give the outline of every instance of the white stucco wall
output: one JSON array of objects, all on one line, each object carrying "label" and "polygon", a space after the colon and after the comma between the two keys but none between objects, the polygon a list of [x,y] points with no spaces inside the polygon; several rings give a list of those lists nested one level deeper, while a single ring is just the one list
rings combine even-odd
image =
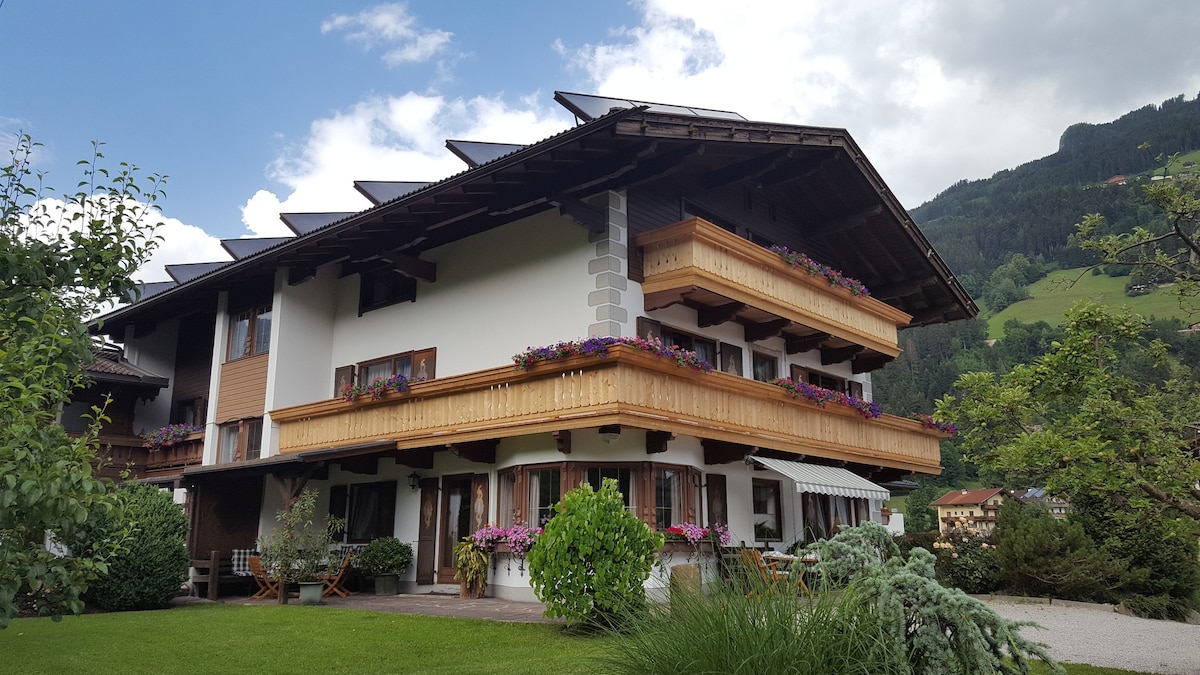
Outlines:
[{"label": "white stucco wall", "polygon": [[174,319],[158,324],[153,332],[143,337],[134,337],[132,326],[128,329],[124,347],[124,358],[133,365],[168,379],[168,386],[160,391],[153,400],[139,400],[134,408],[133,433],[139,434],[157,429],[168,424],[170,420],[179,325],[178,320]]}]

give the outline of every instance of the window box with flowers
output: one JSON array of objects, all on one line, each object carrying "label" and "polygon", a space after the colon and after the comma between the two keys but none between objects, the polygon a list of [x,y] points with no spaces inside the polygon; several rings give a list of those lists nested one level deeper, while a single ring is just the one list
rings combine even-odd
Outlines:
[{"label": "window box with flowers", "polygon": [[523,575],[525,558],[542,532],[542,528],[532,528],[520,522],[505,528],[489,523],[472,534],[470,538],[476,546],[491,556],[493,572],[495,571],[500,557],[507,556],[505,563],[507,571],[511,571],[512,558],[518,560],[517,569]]},{"label": "window box with flowers", "polygon": [[204,426],[187,424],[171,424],[154,431],[142,434],[144,445],[152,452],[157,452],[180,444],[186,441],[195,439],[193,435],[204,431]]},{"label": "window box with flowers", "polygon": [[686,522],[672,525],[662,530],[665,538],[661,552],[666,557],[679,553],[687,554],[689,558],[697,554],[712,554],[717,546],[724,547],[730,544],[730,535],[727,527],[719,523],[710,528],[705,528],[693,523]]}]

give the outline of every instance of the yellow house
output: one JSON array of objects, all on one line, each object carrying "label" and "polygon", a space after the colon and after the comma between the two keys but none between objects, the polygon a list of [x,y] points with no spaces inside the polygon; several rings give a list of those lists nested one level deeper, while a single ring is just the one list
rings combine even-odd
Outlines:
[{"label": "yellow house", "polygon": [[986,489],[953,491],[932,502],[930,506],[937,509],[938,513],[939,532],[945,533],[952,529],[972,529],[982,533],[989,533],[994,529],[999,509],[1005,498],[1011,495],[1006,490],[999,488],[984,488]]}]

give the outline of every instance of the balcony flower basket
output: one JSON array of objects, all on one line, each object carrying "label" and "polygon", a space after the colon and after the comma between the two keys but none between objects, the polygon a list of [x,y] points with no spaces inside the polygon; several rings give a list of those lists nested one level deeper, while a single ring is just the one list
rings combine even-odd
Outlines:
[{"label": "balcony flower basket", "polygon": [[836,391],[810,384],[806,382],[797,382],[789,378],[777,378],[770,383],[782,388],[790,394],[793,399],[805,399],[823,408],[829,403],[845,406],[854,410],[867,419],[875,419],[882,415],[882,409],[874,401],[867,401]]},{"label": "balcony flower basket", "polygon": [[686,522],[672,525],[663,530],[664,542],[661,551],[666,557],[677,553],[686,553],[689,559],[695,554],[704,553],[713,553],[718,546],[723,547],[730,545],[731,537],[727,527],[719,523],[710,528],[705,528],[690,522]]},{"label": "balcony flower basket", "polygon": [[377,378],[367,383],[346,384],[338,392],[340,398],[347,402],[352,402],[368,394],[371,401],[381,400],[387,393],[392,391],[402,394],[408,392],[410,388],[410,380],[402,374],[397,374],[387,378]]},{"label": "balcony flower basket", "polygon": [[204,430],[204,425],[180,424],[171,424],[141,435],[145,446],[149,448],[150,452],[157,452],[166,448],[174,446],[187,440],[189,436]]},{"label": "balcony flower basket", "polygon": [[673,361],[681,368],[705,372],[712,372],[713,366],[693,352],[671,345],[664,345],[658,338],[649,340],[639,337],[592,337],[587,339],[562,342],[542,347],[531,347],[512,357],[514,363],[519,370],[527,370],[538,362],[562,360],[574,356],[594,356],[605,359],[609,347],[618,344],[627,345],[651,354],[659,358]]},{"label": "balcony flower basket", "polygon": [[923,428],[937,431],[948,436],[952,436],[956,434],[958,430],[958,426],[952,423],[942,422],[935,419],[930,415],[922,413],[912,413],[911,418],[921,422]]},{"label": "balcony flower basket", "polygon": [[803,253],[792,251],[783,246],[771,246],[766,249],[777,254],[786,263],[794,269],[805,272],[811,276],[820,276],[826,279],[830,286],[847,289],[854,296],[870,296],[868,289],[858,280],[845,276],[842,272],[813,260]]}]

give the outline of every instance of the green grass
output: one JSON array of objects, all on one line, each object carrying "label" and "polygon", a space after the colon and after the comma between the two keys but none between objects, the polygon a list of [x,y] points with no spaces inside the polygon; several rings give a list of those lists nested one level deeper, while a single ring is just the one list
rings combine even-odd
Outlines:
[{"label": "green grass", "polygon": [[1080,300],[1089,300],[1115,308],[1126,306],[1146,317],[1154,316],[1160,318],[1178,317],[1187,322],[1195,320],[1179,307],[1178,298],[1167,289],[1161,288],[1150,294],[1136,297],[1127,297],[1123,291],[1129,277],[1110,277],[1106,275],[1095,275],[1078,268],[1054,272],[1029,286],[1030,299],[1013,304],[997,314],[984,316],[988,322],[988,337],[994,339],[1003,337],[1003,323],[1011,318],[1027,323],[1044,321],[1053,326],[1062,323],[1066,310]]},{"label": "green grass", "polygon": [[[559,624],[517,624],[301,606],[205,604],[159,611],[94,614],[67,618],[59,624],[46,619],[18,619],[0,633],[0,673],[208,673],[254,672],[259,673],[595,673],[598,656],[610,652],[613,638],[591,638],[565,634]],[[1065,667],[1069,675],[1137,675],[1127,671],[1070,664]],[[1050,672],[1035,662],[1033,672],[1039,675]]]},{"label": "green grass", "polygon": [[518,624],[300,606],[249,606],[216,604],[157,611],[83,615],[54,623],[48,619],[18,619],[0,633],[0,673],[302,673],[311,672],[334,673],[582,673],[601,642],[594,639],[565,635],[557,624]]}]

